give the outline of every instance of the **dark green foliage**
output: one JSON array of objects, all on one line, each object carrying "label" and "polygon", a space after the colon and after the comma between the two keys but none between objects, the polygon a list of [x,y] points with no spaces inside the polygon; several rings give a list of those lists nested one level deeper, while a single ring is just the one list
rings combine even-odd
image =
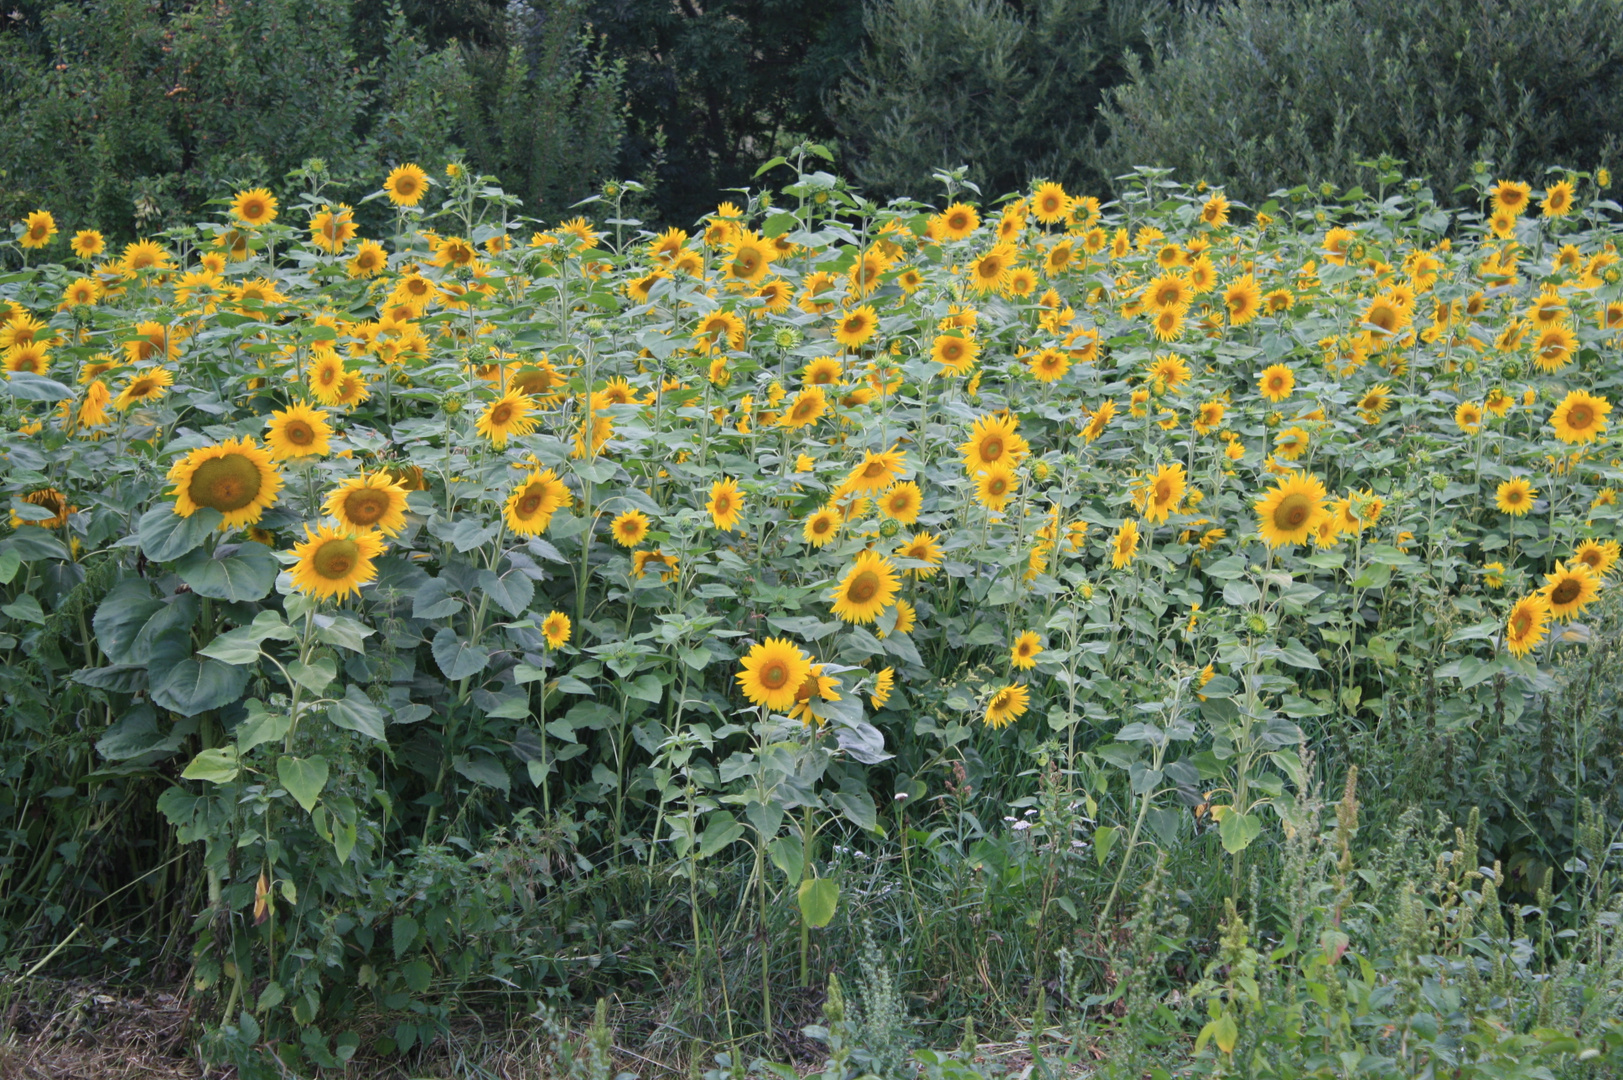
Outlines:
[{"label": "dark green foliage", "polygon": [[1168,24],[1170,7],[1109,0],[1036,0],[1018,5],[995,0],[877,0],[864,10],[868,42],[856,74],[833,91],[833,106],[854,177],[875,193],[888,196],[929,191],[933,171],[970,165],[968,178],[990,196],[1023,187],[1032,178],[1047,177],[1081,188],[1102,188],[1109,177],[1098,170],[1094,151],[1097,108],[1106,89],[1122,79],[1124,57],[1145,44],[1151,28]]},{"label": "dark green foliage", "polygon": [[608,53],[625,61],[631,125],[620,174],[634,177],[655,169],[655,200],[663,219],[680,226],[715,208],[718,189],[748,184],[759,165],[805,137],[828,142],[835,133],[822,104],[827,90],[845,77],[847,63],[859,54],[863,33],[861,0],[836,0],[812,5],[795,0],[722,0],[701,4],[684,0],[593,0],[590,9],[593,29],[605,36]]},{"label": "dark green foliage", "polygon": [[1193,21],[1183,38],[1162,43],[1152,63],[1130,62],[1127,81],[1109,96],[1105,161],[1118,174],[1136,165],[1171,166],[1180,176],[1223,184],[1236,197],[1254,200],[1280,186],[1282,177],[1328,180],[1345,186],[1364,179],[1354,162],[1386,153],[1406,161],[1409,174],[1427,176],[1443,197],[1468,178],[1475,160],[1492,159],[1498,175],[1535,178],[1547,164],[1588,170],[1615,159],[1623,133],[1623,8],[1609,0],[1453,0],[1418,5],[1396,0],[1337,0],[1331,3],[1237,0]]}]

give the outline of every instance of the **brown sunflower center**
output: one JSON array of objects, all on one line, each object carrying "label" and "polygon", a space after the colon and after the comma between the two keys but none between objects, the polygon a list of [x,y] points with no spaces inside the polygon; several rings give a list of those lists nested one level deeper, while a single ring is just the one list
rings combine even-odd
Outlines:
[{"label": "brown sunflower center", "polygon": [[1002,438],[998,436],[990,436],[982,440],[980,447],[980,456],[983,461],[991,462],[998,460],[1003,455],[1005,448]]},{"label": "brown sunflower center", "polygon": [[814,534],[820,535],[828,532],[832,526],[831,520],[827,518],[817,518],[812,523],[812,530]]},{"label": "brown sunflower center", "polygon": [[1513,635],[1518,638],[1526,636],[1532,628],[1533,620],[1531,613],[1523,609],[1514,613],[1511,620],[1511,627]]},{"label": "brown sunflower center", "polygon": [[510,422],[512,414],[512,406],[506,402],[498,405],[490,412],[489,421],[492,427],[497,427],[505,426]]},{"label": "brown sunflower center", "polygon": [[714,498],[713,511],[718,516],[724,516],[730,513],[732,509],[732,502],[731,497],[725,494],[719,494]]},{"label": "brown sunflower center", "polygon": [[1309,519],[1312,509],[1312,500],[1304,494],[1290,494],[1285,497],[1276,508],[1273,515],[1273,520],[1276,527],[1287,531],[1301,528]]},{"label": "brown sunflower center", "polygon": [[774,657],[761,667],[758,672],[758,678],[762,685],[768,689],[774,691],[782,689],[789,681],[790,671],[786,661]]},{"label": "brown sunflower center", "polygon": [[326,541],[315,553],[311,561],[312,567],[317,575],[329,580],[341,580],[347,577],[355,567],[361,556],[360,548],[353,540],[345,538]]},{"label": "brown sunflower center", "polygon": [[995,497],[999,497],[1005,494],[1008,489],[1008,482],[1006,478],[1002,477],[992,477],[987,484],[987,491],[990,496]]},{"label": "brown sunflower center", "polygon": [[1551,601],[1555,604],[1560,605],[1570,604],[1580,596],[1582,591],[1582,584],[1575,578],[1569,577],[1561,580],[1552,590],[1550,594]]},{"label": "brown sunflower center", "polygon": [[231,453],[208,460],[197,466],[188,486],[188,493],[192,501],[201,507],[208,507],[224,513],[237,510],[252,503],[262,489],[263,477],[258,466],[249,458],[239,453]]},{"label": "brown sunflower center", "polygon": [[880,592],[881,584],[878,574],[871,570],[865,570],[857,575],[849,584],[846,591],[848,600],[857,603],[868,603]]},{"label": "brown sunflower center", "polygon": [[348,520],[358,525],[369,526],[374,524],[386,515],[390,507],[390,499],[386,493],[375,489],[363,489],[354,492],[347,496],[343,505],[345,515]]},{"label": "brown sunflower center", "polygon": [[1580,430],[1590,427],[1594,419],[1594,414],[1591,408],[1585,404],[1580,404],[1574,406],[1569,412],[1567,422],[1569,427]]},{"label": "brown sunflower center", "polygon": [[292,420],[285,425],[283,431],[283,437],[289,442],[299,446],[309,446],[315,441],[315,434],[312,427],[306,422],[301,420]]},{"label": "brown sunflower center", "polygon": [[1368,317],[1368,321],[1382,330],[1389,333],[1393,330],[1398,321],[1397,312],[1392,308],[1382,305],[1374,309]]},{"label": "brown sunflower center", "polygon": [[1170,480],[1163,480],[1157,483],[1155,490],[1155,501],[1158,506],[1166,505],[1170,503],[1173,497],[1173,488]]},{"label": "brown sunflower center", "polygon": [[544,500],[544,493],[540,491],[527,491],[520,498],[514,506],[520,518],[528,518],[538,512]]}]

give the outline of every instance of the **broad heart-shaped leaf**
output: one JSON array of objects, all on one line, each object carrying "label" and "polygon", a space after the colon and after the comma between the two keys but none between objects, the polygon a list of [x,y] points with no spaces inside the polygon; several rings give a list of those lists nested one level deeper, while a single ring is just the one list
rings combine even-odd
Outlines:
[{"label": "broad heart-shaped leaf", "polygon": [[465,553],[479,547],[494,537],[498,530],[498,526],[494,524],[483,526],[468,518],[460,518],[454,521],[436,520],[430,524],[429,531],[438,538],[453,545],[458,552]]},{"label": "broad heart-shaped leaf", "polygon": [[250,700],[247,704],[248,716],[239,724],[234,733],[239,753],[244,754],[256,746],[282,739],[291,726],[291,716],[285,711],[268,711],[260,701]]},{"label": "broad heart-shaped leaf", "polygon": [[506,768],[493,756],[486,754],[470,758],[459,755],[453,759],[453,765],[458,773],[473,782],[497,788],[505,793],[510,791],[511,780]]},{"label": "broad heart-shaped leaf", "polygon": [[337,669],[335,660],[330,656],[317,656],[307,663],[292,660],[288,665],[288,672],[296,682],[319,695],[336,677]]},{"label": "broad heart-shaped leaf", "polygon": [[233,666],[211,658],[200,659],[191,653],[189,641],[184,635],[170,634],[154,645],[148,668],[150,696],[154,703],[188,717],[232,703],[241,697],[249,676],[248,668]]},{"label": "broad heart-shaped leaf", "polygon": [[132,708],[110,727],[96,744],[96,751],[108,761],[124,761],[159,754],[166,757],[180,750],[188,736],[195,731],[196,722],[186,721],[163,725],[169,730],[160,730],[155,711],[150,705],[142,704]]},{"label": "broad heart-shaped leaf", "polygon": [[280,782],[295,799],[307,812],[312,811],[328,780],[329,768],[326,759],[319,754],[303,760],[290,755],[282,755],[277,762],[277,775]]},{"label": "broad heart-shaped leaf", "polygon": [[235,747],[228,746],[201,751],[183,771],[181,775],[184,780],[203,780],[217,784],[225,784],[235,779],[240,770]]},{"label": "broad heart-shaped leaf", "polygon": [[345,696],[332,702],[328,707],[328,716],[335,726],[360,733],[380,741],[386,741],[384,730],[385,722],[383,712],[358,686],[351,684],[346,689]]},{"label": "broad heart-shaped leaf", "polygon": [[517,570],[511,570],[506,576],[500,576],[488,569],[478,574],[478,585],[494,603],[511,616],[517,617],[527,610],[535,592],[534,581]]},{"label": "broad heart-shaped leaf", "polygon": [[1250,845],[1261,834],[1261,822],[1256,814],[1241,814],[1230,808],[1222,818],[1219,829],[1222,845],[1228,854],[1236,854]]},{"label": "broad heart-shaped leaf", "polygon": [[180,577],[200,596],[234,602],[259,600],[269,595],[281,568],[268,548],[254,541],[238,545],[221,546],[212,558],[201,551],[193,551],[178,562],[175,568]]},{"label": "broad heart-shaped leaf", "polygon": [[836,911],[840,892],[838,883],[834,879],[811,878],[802,881],[798,887],[797,898],[802,915],[808,925],[814,928],[826,927],[832,920]]},{"label": "broad heart-shaped leaf", "polygon": [[485,668],[489,659],[489,651],[462,641],[454,630],[444,626],[436,635],[432,644],[433,655],[443,674],[450,680],[457,680],[477,674]]},{"label": "broad heart-shaped leaf", "polygon": [[150,510],[139,520],[137,531],[141,549],[150,560],[161,563],[173,561],[201,546],[206,538],[219,527],[223,518],[218,511],[208,508],[200,509],[187,518],[176,514],[171,503],[165,502]]},{"label": "broad heart-shaped leaf", "polygon": [[151,640],[142,641],[141,632],[153,615],[166,606],[152,595],[151,586],[142,578],[128,578],[119,582],[97,607],[92,624],[98,644],[113,664],[144,664],[150,657]]}]

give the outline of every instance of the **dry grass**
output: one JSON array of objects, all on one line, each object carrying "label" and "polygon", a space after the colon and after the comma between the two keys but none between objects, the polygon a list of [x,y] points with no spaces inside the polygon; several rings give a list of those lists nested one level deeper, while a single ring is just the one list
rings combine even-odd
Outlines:
[{"label": "dry grass", "polygon": [[194,1053],[191,1006],[173,992],[128,990],[95,983],[39,979],[0,983],[0,1002],[6,1003],[0,1018],[0,1077],[11,1080],[229,1080],[230,1072],[204,1068]]}]

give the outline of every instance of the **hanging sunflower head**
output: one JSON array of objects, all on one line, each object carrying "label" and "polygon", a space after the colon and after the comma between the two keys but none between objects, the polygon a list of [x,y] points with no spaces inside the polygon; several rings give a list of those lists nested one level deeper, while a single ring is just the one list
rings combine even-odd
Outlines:
[{"label": "hanging sunflower head", "polygon": [[275,501],[282,482],[279,471],[269,455],[250,438],[242,437],[211,446],[194,449],[171,467],[167,478],[174,485],[175,513],[186,518],[205,507],[222,513],[221,529],[254,524]]}]

